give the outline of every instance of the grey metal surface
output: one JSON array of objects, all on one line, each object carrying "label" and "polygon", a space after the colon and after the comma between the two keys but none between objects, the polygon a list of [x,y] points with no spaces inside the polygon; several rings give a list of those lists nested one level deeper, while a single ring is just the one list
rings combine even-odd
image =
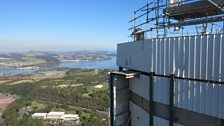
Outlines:
[{"label": "grey metal surface", "polygon": [[[160,75],[166,75],[175,74],[175,76],[185,78],[190,78],[206,80],[220,81],[224,81],[224,38],[223,34],[219,34],[215,35],[193,36],[178,37],[157,39],[153,39],[142,41],[118,44],[117,62],[117,66],[133,70],[143,71],[148,73],[153,72]],[[174,103],[175,107],[181,108],[192,111],[215,117],[224,119],[224,109],[222,108],[224,105],[224,85],[211,83],[180,79],[176,79],[174,87]],[[154,96],[154,100],[159,103],[169,104],[169,79],[160,77],[155,77]],[[135,78],[130,81],[130,90],[149,100],[149,79],[141,74],[139,78]]]},{"label": "grey metal surface", "polygon": [[[149,90],[148,87],[143,88],[145,83],[152,83],[147,78],[147,75],[141,75],[131,79],[127,79],[125,75],[117,74],[118,75],[113,75],[114,77],[113,85],[115,85],[115,91],[114,89],[115,94],[113,96],[115,97],[114,106],[115,125],[121,125],[126,124],[127,119],[128,121],[129,114],[131,114],[131,124],[134,126],[136,125],[141,126],[148,125],[150,121],[149,120],[149,113],[153,115],[154,117],[154,125],[157,126],[167,126],[169,125],[170,113],[170,105],[168,104],[161,103],[161,101],[155,101],[151,102],[147,99],[145,98],[144,93],[141,93],[141,90],[145,91]],[[208,116],[204,113],[202,113],[192,110],[184,109],[180,107],[176,106],[175,105],[173,112],[173,117],[174,117],[172,122],[176,122],[175,125],[176,126],[182,126],[176,123],[180,123],[186,125],[186,126],[199,125],[203,125],[214,126],[212,125],[222,126],[223,119],[221,119],[218,117],[214,118],[212,114]],[[165,78],[165,77],[154,75],[157,79],[161,78]],[[133,90],[133,86],[129,86],[131,85],[136,85],[136,86]],[[154,89],[156,90],[160,90],[164,87],[160,87],[159,89]],[[154,106],[152,110],[151,108],[152,104]],[[148,97],[150,93],[151,94],[152,93],[148,92]],[[134,90],[136,87],[138,90]],[[175,78],[173,78],[174,80],[175,82]],[[170,83],[174,83],[172,82],[170,81]],[[141,86],[140,91],[139,89]]]},{"label": "grey metal surface", "polygon": [[[189,3],[185,4],[181,4],[178,6],[171,6],[167,8],[164,9],[164,13],[166,13],[171,17],[169,18],[173,18],[177,20],[192,19],[215,15],[222,14],[223,12],[221,8],[221,6],[224,2],[222,1],[210,2],[210,0],[203,0],[201,1],[193,1]],[[215,0],[211,0],[213,1]]]},{"label": "grey metal surface", "polygon": [[[217,118],[210,116],[194,112],[176,107],[174,109],[174,122],[181,124],[185,125],[186,126],[222,126],[223,119]],[[141,114],[145,114],[151,112],[145,104],[149,104],[149,101],[141,96],[131,91],[130,92],[131,96],[130,101],[131,106],[136,106],[134,107],[130,107],[130,111],[133,112],[135,112],[135,115],[132,115],[134,119],[133,118],[134,124],[140,123],[139,122],[139,121],[135,119],[139,117],[142,120],[146,120],[148,119]],[[169,105],[164,104],[156,102],[153,103],[155,107],[153,111],[155,126],[168,126],[169,124]],[[144,121],[145,124],[147,124],[147,121]],[[138,125],[133,125],[136,126]]]},{"label": "grey metal surface", "polygon": [[111,102],[111,103],[113,107],[114,108],[110,108],[113,109],[111,116],[113,116],[114,123],[112,124],[111,122],[111,125],[113,125],[117,126],[125,124],[128,118],[129,114],[129,87],[127,79],[124,78],[126,77],[120,74],[113,74],[111,79],[114,81],[111,81],[113,86],[113,93],[111,97],[113,97],[114,101]]},{"label": "grey metal surface", "polygon": [[166,38],[156,39],[152,39],[141,41],[133,42],[118,44],[117,55],[117,66],[137,70],[148,72],[155,72],[156,74],[165,75],[175,74],[177,76],[182,77],[199,78],[197,79],[215,80],[224,81],[224,67],[223,63],[224,55],[224,45],[223,43],[224,39],[223,34],[218,34],[214,35],[193,36],[177,37]]}]

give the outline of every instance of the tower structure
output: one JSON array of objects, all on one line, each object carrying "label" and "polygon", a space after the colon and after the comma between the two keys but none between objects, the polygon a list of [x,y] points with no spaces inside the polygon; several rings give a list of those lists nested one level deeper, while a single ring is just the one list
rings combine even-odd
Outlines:
[{"label": "tower structure", "polygon": [[[153,0],[134,12],[133,19],[128,22],[132,24],[130,30],[134,41],[118,44],[117,49],[117,63],[119,71],[110,73],[110,95],[111,99],[110,116],[110,122],[111,126],[198,126],[223,126],[224,124],[224,33],[224,0]],[[141,20],[141,23],[137,24],[138,20]]]}]

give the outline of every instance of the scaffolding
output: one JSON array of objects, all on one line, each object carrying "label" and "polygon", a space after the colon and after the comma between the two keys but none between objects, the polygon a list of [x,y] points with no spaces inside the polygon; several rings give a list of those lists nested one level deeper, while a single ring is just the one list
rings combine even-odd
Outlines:
[{"label": "scaffolding", "polygon": [[134,40],[139,42],[130,42],[118,44],[117,53],[117,64],[119,67],[119,72],[110,72],[110,88],[109,86],[111,100],[110,103],[110,125],[113,126],[143,126],[147,125],[154,126],[187,126],[208,125],[223,126],[224,122],[224,112],[222,108],[224,101],[220,92],[223,92],[221,88],[224,78],[223,73],[224,69],[223,65],[224,43],[224,0],[155,0],[134,11],[133,19],[128,22],[133,25],[129,29]]},{"label": "scaffolding", "polygon": [[[132,25],[132,27],[128,29],[132,31],[131,36],[135,41],[139,40],[143,40],[147,38],[160,38],[176,36],[180,36],[180,34],[183,36],[188,36],[189,34],[196,35],[200,34],[224,33],[224,0],[166,0],[154,0],[153,2],[149,2],[142,7],[134,11],[133,15],[133,19],[129,21]],[[193,30],[193,27],[195,32],[188,32]],[[214,31],[214,27],[216,27],[215,29]]]}]

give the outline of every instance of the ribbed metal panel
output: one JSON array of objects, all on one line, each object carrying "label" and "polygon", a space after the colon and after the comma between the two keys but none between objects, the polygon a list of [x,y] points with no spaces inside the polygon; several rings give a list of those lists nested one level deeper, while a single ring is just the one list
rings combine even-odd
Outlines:
[{"label": "ribbed metal panel", "polygon": [[138,106],[131,102],[128,104],[130,105],[131,117],[131,125],[136,126],[150,126],[149,123],[149,114]]},{"label": "ribbed metal panel", "polygon": [[[169,126],[169,121],[158,117],[154,117],[154,126]],[[174,126],[175,126],[175,125],[174,124]]]},{"label": "ribbed metal panel", "polygon": [[149,100],[150,88],[149,84],[150,80],[149,82],[149,77],[145,75],[140,75],[140,77],[138,78],[133,78],[129,80],[129,90],[130,90],[136,93],[141,96],[142,96],[148,100]]},{"label": "ribbed metal panel", "polygon": [[157,78],[159,77],[155,78],[154,85],[154,100],[160,103],[167,104],[168,106],[169,102],[169,79],[167,78]]},{"label": "ribbed metal panel", "polygon": [[179,37],[164,38],[158,39],[153,39],[142,41],[137,42],[127,43],[118,44],[118,48],[117,65],[121,67],[127,68],[149,72],[155,72],[156,74],[165,75],[174,74],[179,77],[186,77],[202,79],[215,80],[223,80],[222,76],[224,71],[222,66],[223,52],[223,34],[218,34],[216,35],[193,36]]},{"label": "ribbed metal panel", "polygon": [[[182,37],[177,37],[156,39],[152,39],[143,41],[128,43],[119,44],[118,47],[117,65],[124,68],[141,71],[148,72],[154,72],[160,75],[166,75],[175,74],[175,76],[186,78],[193,78],[207,80],[224,81],[224,39],[223,34],[218,34],[216,35],[190,36]],[[224,86],[220,85],[203,82],[186,80],[180,79],[176,79],[174,87],[174,105],[177,107],[186,109],[192,111],[224,119],[224,109],[221,107],[224,106]],[[154,91],[154,100],[160,103],[169,104],[169,79],[161,77],[155,77],[154,84],[155,82]],[[133,79],[130,83],[130,89],[136,93],[149,99],[149,78],[145,77],[141,74],[140,78]]]}]

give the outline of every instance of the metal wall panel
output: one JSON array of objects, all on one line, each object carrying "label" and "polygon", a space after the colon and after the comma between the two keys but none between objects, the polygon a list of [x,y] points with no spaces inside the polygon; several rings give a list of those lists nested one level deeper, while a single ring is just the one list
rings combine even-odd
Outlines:
[{"label": "metal wall panel", "polygon": [[124,89],[126,90],[116,91],[116,97],[117,95],[116,99],[115,103],[116,101],[116,112],[121,113],[128,110],[128,105],[129,91],[128,89]]},{"label": "metal wall panel", "polygon": [[138,106],[131,102],[129,102],[131,114],[131,125],[134,126],[150,126],[149,123],[149,114]]},{"label": "metal wall panel", "polygon": [[[219,49],[220,44],[220,40],[219,36],[214,35],[216,36],[214,36],[213,49],[213,57],[212,61],[213,61],[212,65],[213,63],[212,68],[212,79],[215,80],[219,80],[219,60],[220,50],[219,52],[220,47]],[[218,106],[219,90],[218,90],[220,86],[215,84],[213,84],[213,88],[212,101],[213,105],[212,103],[212,113],[213,111],[212,115],[214,116],[218,116]]]},{"label": "metal wall panel", "polygon": [[[150,94],[150,81],[148,76],[140,74],[140,77],[138,78],[133,78],[129,80],[129,89],[133,92],[143,97],[148,100],[149,100]],[[169,105],[169,79],[167,78],[159,78],[155,77],[154,82],[154,101],[165,104]]]},{"label": "metal wall panel", "polygon": [[128,81],[123,77],[118,75],[113,78],[114,80],[113,79],[114,85],[114,96],[113,94],[114,100],[114,107],[115,123],[116,125],[120,125],[124,123],[126,122],[124,121],[126,121],[128,117],[129,105],[129,88]]},{"label": "metal wall panel", "polygon": [[139,95],[143,97],[148,100],[149,100],[150,93],[150,89],[149,85],[150,85],[149,77],[145,75],[140,75],[139,78],[133,78],[129,80],[129,90],[130,90]]},{"label": "metal wall panel", "polygon": [[[221,51],[220,60],[220,65],[219,63],[220,71],[220,77],[223,82],[224,80],[224,64],[223,66],[224,62],[224,37],[222,34],[220,38],[221,39],[220,44],[220,53]],[[220,100],[219,105],[219,117],[224,118],[224,109],[221,107],[224,106],[224,86],[220,86],[219,91],[219,102]]]},{"label": "metal wall panel", "polygon": [[207,79],[212,80],[212,69],[213,55],[213,36],[209,36],[211,37],[207,36],[208,38],[207,39],[208,46],[207,47],[207,59],[208,57],[207,61],[208,63],[207,67],[208,71],[207,75]]},{"label": "metal wall panel", "polygon": [[[188,68],[189,60],[189,51],[190,53],[189,48],[189,37],[184,37],[183,44],[184,48],[183,46],[183,52],[185,56],[184,55],[183,61],[184,59],[183,64],[183,77],[188,77],[189,67]],[[188,80],[184,80],[183,83],[184,83],[183,87],[184,85],[183,92],[183,103],[188,103],[189,99],[188,101],[189,97],[188,98],[189,94],[189,82]],[[183,108],[185,108],[185,110],[188,106],[188,104],[183,104]]]},{"label": "metal wall panel", "polygon": [[[222,33],[217,35],[193,36],[178,37],[170,38],[157,39],[153,39],[137,42],[118,44],[118,53],[117,62],[118,66],[148,72],[154,72],[161,75],[167,75],[175,73],[175,75],[180,77],[184,77],[189,75],[190,78],[197,78],[202,79],[217,80],[219,76],[218,74],[224,74],[215,72],[220,70],[218,69],[222,69],[220,60],[223,56],[223,51],[221,47],[222,45],[223,37]],[[198,87],[198,83],[194,85]],[[188,70],[190,72],[184,72]]]},{"label": "metal wall panel", "polygon": [[[175,72],[175,64],[174,66],[175,61],[174,63],[175,59],[174,57],[175,51],[175,45],[173,43],[174,39],[173,41],[173,38],[168,39],[171,41],[169,41],[170,43],[170,61],[169,59],[170,65],[170,74],[174,74]],[[169,73],[168,72],[168,74],[169,74]]]},{"label": "metal wall panel", "polygon": [[154,126],[169,126],[169,121],[155,116],[154,119]]},{"label": "metal wall panel", "polygon": [[221,76],[220,74],[221,78],[221,80],[224,81],[224,64],[223,66],[224,62],[224,36],[222,33],[221,37],[222,35],[221,40],[222,38],[221,45],[223,46],[219,46],[222,48],[220,48],[221,52],[220,63],[220,67],[221,71],[220,69],[221,73],[220,71]]},{"label": "metal wall panel", "polygon": [[224,119],[224,108],[223,110],[224,102],[224,86],[220,86],[219,91],[219,109],[218,107],[219,111],[219,117]]},{"label": "metal wall panel", "polygon": [[164,53],[165,57],[164,58],[164,75],[168,75],[170,72],[170,40],[169,39],[165,39],[166,43],[165,41],[164,45],[165,43],[164,48]]},{"label": "metal wall panel", "polygon": [[[201,59],[200,55],[201,45],[200,47],[201,43],[201,37],[204,37],[202,36],[197,36],[199,37],[195,37],[195,63],[194,78],[199,78],[200,80],[200,70],[201,64],[200,59]],[[195,83],[195,87],[194,92],[195,92],[194,101],[195,99],[194,104],[194,111],[196,112],[200,112],[200,82],[193,82]]]},{"label": "metal wall panel", "polygon": [[157,52],[158,48],[157,47],[158,43],[157,43],[156,39],[152,39],[152,49],[153,59],[152,57],[153,62],[153,66],[152,67],[153,71],[155,71],[156,73],[157,69],[157,64],[158,66],[157,61]]},{"label": "metal wall panel", "polygon": [[[139,107],[131,102],[128,104],[130,104],[131,116],[131,125],[134,126],[150,126],[149,123],[149,114]],[[156,116],[153,117],[154,122],[154,126],[169,126],[169,121],[162,118],[160,118]],[[183,126],[183,125],[175,123],[174,126]]]},{"label": "metal wall panel", "polygon": [[178,73],[178,38],[174,38],[173,42],[172,43],[174,46],[174,55],[173,53],[174,59],[174,66],[173,71],[174,69],[174,74],[177,75]]},{"label": "metal wall panel", "polygon": [[[213,37],[211,36],[212,37],[208,37],[207,40],[207,65],[208,63],[206,70],[207,68],[207,79],[211,80],[212,78],[212,61],[213,57],[212,59],[213,53]],[[213,90],[213,85],[211,84],[207,84],[207,85],[206,89],[207,87],[206,100],[206,114],[212,115],[212,98],[213,92],[212,88]]]},{"label": "metal wall panel", "polygon": [[[118,53],[117,62],[118,66],[148,72],[155,72],[156,74],[167,75],[175,73],[176,76],[184,77],[187,76],[191,78],[207,79],[212,80],[216,80],[222,76],[217,74],[223,74],[220,69],[224,69],[220,60],[222,58],[223,60],[223,46],[222,42],[224,38],[222,33],[217,35],[192,36],[179,37],[158,39],[153,39],[137,42],[124,43],[118,45]],[[184,72],[188,70],[190,72]],[[215,71],[221,71],[219,73]]]},{"label": "metal wall panel", "polygon": [[165,104],[167,104],[168,106],[169,102],[169,79],[167,78],[155,77],[154,82],[154,101]]},{"label": "metal wall panel", "polygon": [[[123,67],[129,69],[142,71],[147,72],[155,72],[156,74],[165,75],[175,74],[175,76],[181,77],[194,78],[208,80],[224,81],[224,38],[223,34],[219,34],[215,35],[193,36],[177,37],[159,39],[152,39],[138,42],[126,43],[118,45],[118,53],[117,62],[118,66]],[[174,87],[174,105],[177,107],[186,109],[192,111],[209,115],[216,117],[224,118],[224,109],[221,107],[224,106],[224,86],[209,83],[186,80],[176,79]],[[154,100],[160,103],[169,104],[169,79],[164,78],[160,77],[155,77],[154,84]],[[132,79],[130,82],[130,89],[134,92],[148,99],[149,99],[149,79],[147,76],[141,75],[140,78]]]},{"label": "metal wall panel", "polygon": [[157,54],[157,68],[156,66],[157,70],[156,73],[160,74],[161,76],[161,58],[162,56],[161,51],[161,47],[162,41],[161,43],[160,39],[155,39],[157,40],[156,44],[157,42],[157,49],[158,47]]},{"label": "metal wall panel", "polygon": [[[153,67],[153,65],[151,65],[151,59],[152,59],[148,52],[152,52],[152,43],[151,41],[153,40],[149,40],[147,41],[143,41],[136,43],[127,43],[119,44],[118,49],[118,50],[123,51],[120,53],[122,53],[121,55],[117,55],[117,59],[123,59],[121,60],[117,60],[117,64],[123,64],[122,65],[122,67],[129,68],[129,69],[133,69],[145,71],[151,71],[151,67]],[[126,49],[125,51],[122,49]],[[119,66],[121,65],[117,65]]]},{"label": "metal wall panel", "polygon": [[[201,65],[200,70],[200,79],[207,79],[207,72],[206,68],[207,64],[206,59],[206,52],[207,46],[206,41],[207,41],[206,37],[201,37],[200,46],[200,59],[201,57],[200,62]],[[201,113],[205,113],[206,112],[206,108],[204,107],[206,107],[204,103],[206,103],[206,93],[207,95],[206,91],[207,93],[206,89],[207,91],[206,87],[206,83],[202,83],[201,81],[200,86],[200,95],[201,93],[200,102],[200,111]]]},{"label": "metal wall panel", "polygon": [[125,113],[117,116],[116,117],[115,125],[117,126],[120,126],[125,124],[127,119],[129,115],[129,113]]}]

